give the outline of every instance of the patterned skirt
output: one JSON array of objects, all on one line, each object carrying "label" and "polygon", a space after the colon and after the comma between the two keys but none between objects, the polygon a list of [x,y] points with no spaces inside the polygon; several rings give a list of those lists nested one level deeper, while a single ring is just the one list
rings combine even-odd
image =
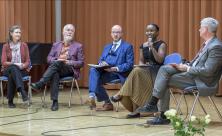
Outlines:
[{"label": "patterned skirt", "polygon": [[119,95],[123,96],[123,98],[121,102],[124,107],[128,110],[132,112],[135,110],[135,105],[140,107],[144,105],[150,98],[152,95],[152,91],[155,79],[160,66],[154,66],[150,67],[137,67],[133,69],[127,78],[126,82],[124,84],[121,89],[119,93]]}]

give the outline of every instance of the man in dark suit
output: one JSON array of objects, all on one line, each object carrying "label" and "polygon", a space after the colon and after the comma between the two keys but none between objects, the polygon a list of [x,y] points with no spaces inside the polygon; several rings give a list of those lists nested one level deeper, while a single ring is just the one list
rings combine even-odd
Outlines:
[{"label": "man in dark suit", "polygon": [[31,87],[36,90],[38,90],[43,87],[46,83],[50,81],[51,83],[51,99],[53,102],[52,107],[51,105],[51,110],[54,111],[58,110],[58,99],[59,85],[59,81],[60,77],[69,76],[73,76],[77,79],[79,78],[80,74],[80,68],[83,67],[84,63],[83,49],[82,44],[79,43],[73,40],[75,31],[75,27],[71,24],[68,24],[64,26],[63,31],[63,41],[58,42],[54,43],[50,52],[47,59],[48,63],[50,64],[48,68],[43,75],[43,77],[38,82],[34,83],[31,84]]},{"label": "man in dark suit", "polygon": [[106,111],[113,110],[113,106],[105,89],[103,86],[106,83],[111,81],[115,79],[120,79],[122,84],[125,82],[126,77],[128,73],[132,70],[134,62],[134,56],[133,49],[132,45],[128,43],[121,38],[122,36],[122,30],[121,26],[117,25],[114,25],[111,30],[111,37],[113,38],[113,42],[106,45],[100,58],[98,64],[101,66],[110,66],[110,68],[104,69],[100,69],[92,67],[89,72],[89,98],[88,102],[90,103],[90,107],[92,108],[96,108],[95,98],[96,100],[96,97],[98,102],[104,101],[104,104],[102,108],[96,110],[101,110]]},{"label": "man in dark suit", "polygon": [[156,125],[157,124],[167,124],[171,122],[165,118],[164,112],[169,109],[169,105],[170,95],[168,89],[170,87],[181,89],[185,89],[187,87],[192,86],[196,86],[202,96],[210,95],[216,93],[218,87],[218,83],[221,76],[222,68],[222,44],[220,40],[216,36],[217,29],[218,25],[218,21],[210,17],[201,20],[201,25],[199,30],[200,36],[204,41],[203,46],[200,50],[196,56],[189,65],[185,64],[166,65],[161,67],[157,75],[153,90],[153,95],[148,104],[138,109],[138,112],[158,112],[157,104],[160,99],[161,101],[159,109],[161,113],[159,117],[157,117],[150,121],[147,121],[147,123]]}]

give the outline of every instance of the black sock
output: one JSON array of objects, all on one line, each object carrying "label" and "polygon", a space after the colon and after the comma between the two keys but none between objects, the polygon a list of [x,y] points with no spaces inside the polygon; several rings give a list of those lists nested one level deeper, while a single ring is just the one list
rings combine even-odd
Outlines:
[{"label": "black sock", "polygon": [[13,104],[13,100],[8,100],[9,105],[10,104]]},{"label": "black sock", "polygon": [[163,114],[166,112],[161,111],[160,116],[161,118],[166,119],[166,116]]},{"label": "black sock", "polygon": [[22,92],[22,88],[20,87],[16,90],[18,90],[18,92]]},{"label": "black sock", "polygon": [[105,102],[105,105],[106,103],[110,104],[111,102],[109,98],[108,100],[103,101]]},{"label": "black sock", "polygon": [[157,97],[153,96],[152,96],[150,101],[149,104],[152,105],[157,105],[159,99]]}]

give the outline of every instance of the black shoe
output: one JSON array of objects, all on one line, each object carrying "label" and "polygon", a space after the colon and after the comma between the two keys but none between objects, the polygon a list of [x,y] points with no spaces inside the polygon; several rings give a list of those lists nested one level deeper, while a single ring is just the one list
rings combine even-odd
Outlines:
[{"label": "black shoe", "polygon": [[41,87],[36,84],[38,83],[31,83],[30,85],[32,89],[36,91],[40,91]]},{"label": "black shoe", "polygon": [[53,103],[51,107],[52,112],[53,111],[57,111],[59,107],[58,106],[58,101],[53,101]]},{"label": "black shoe", "polygon": [[126,118],[128,119],[133,118],[139,118],[140,117],[140,113],[135,112],[127,114]]},{"label": "black shoe", "polygon": [[116,98],[115,96],[111,96],[110,99],[111,101],[115,103],[121,101],[121,97]]},{"label": "black shoe", "polygon": [[147,120],[147,122],[145,123],[152,125],[166,125],[170,124],[170,120],[169,119],[165,119],[159,116],[157,117],[155,117],[155,118],[151,120]]},{"label": "black shoe", "polygon": [[152,105],[148,104],[142,107],[139,107],[136,111],[140,113],[153,113],[158,112],[158,108],[157,105]]},{"label": "black shoe", "polygon": [[15,104],[11,101],[9,101],[8,104],[8,108],[15,108],[16,107]]}]

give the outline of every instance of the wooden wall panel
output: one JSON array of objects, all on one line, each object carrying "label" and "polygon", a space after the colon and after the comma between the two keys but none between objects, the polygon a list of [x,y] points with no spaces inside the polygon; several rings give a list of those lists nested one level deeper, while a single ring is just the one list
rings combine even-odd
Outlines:
[{"label": "wooden wall panel", "polygon": [[54,26],[54,0],[1,0],[0,3],[0,21],[1,19],[0,28],[0,42],[5,42],[6,39],[8,35],[8,28],[13,25],[16,24],[20,25],[22,28],[22,37],[23,41],[28,42],[33,42],[50,43],[54,40],[55,36],[53,28]]}]

